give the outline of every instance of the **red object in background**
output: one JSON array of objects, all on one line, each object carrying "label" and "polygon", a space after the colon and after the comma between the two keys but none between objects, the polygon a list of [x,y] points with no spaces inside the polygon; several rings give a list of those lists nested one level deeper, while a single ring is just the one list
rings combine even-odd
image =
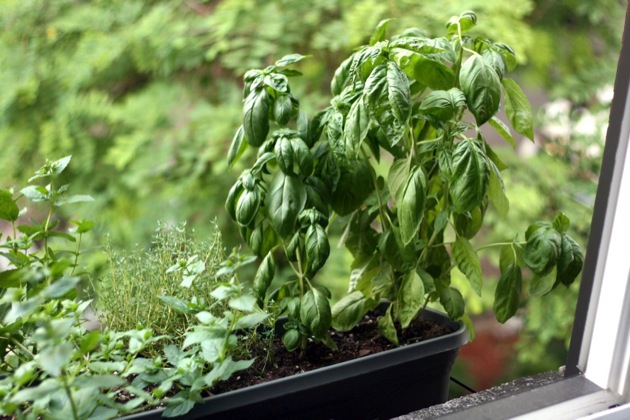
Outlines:
[{"label": "red object in background", "polygon": [[514,318],[503,324],[498,323],[492,313],[474,319],[475,330],[476,334],[474,340],[461,348],[459,355],[460,360],[464,362],[468,370],[473,383],[469,385],[477,391],[490,388],[504,377],[510,361],[513,356],[515,345],[518,340],[522,322]]}]

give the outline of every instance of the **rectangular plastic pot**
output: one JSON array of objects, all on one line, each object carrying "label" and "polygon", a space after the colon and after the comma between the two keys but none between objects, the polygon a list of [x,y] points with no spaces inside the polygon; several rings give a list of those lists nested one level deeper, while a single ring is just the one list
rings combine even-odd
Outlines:
[{"label": "rectangular plastic pot", "polygon": [[[387,419],[447,401],[450,371],[460,347],[468,341],[468,334],[462,322],[449,322],[446,315],[427,309],[423,317],[449,326],[453,332],[443,336],[311,371],[206,398],[204,404],[197,404],[184,418],[193,419],[345,419],[350,418],[373,419]],[[133,415],[127,418],[139,419],[160,418],[163,409]]]}]

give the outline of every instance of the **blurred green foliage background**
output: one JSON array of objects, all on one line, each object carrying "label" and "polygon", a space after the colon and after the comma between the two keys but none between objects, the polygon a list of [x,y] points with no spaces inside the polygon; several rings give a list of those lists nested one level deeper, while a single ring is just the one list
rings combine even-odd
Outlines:
[{"label": "blurred green foliage background", "polygon": [[[188,0],[3,0],[0,15],[0,187],[24,185],[27,177],[46,160],[72,154],[74,163],[66,175],[74,190],[94,196],[95,203],[82,206],[82,216],[97,221],[96,245],[107,235],[112,246],[122,249],[149,242],[158,220],[169,223],[187,222],[201,237],[210,233],[215,216],[230,246],[240,244],[237,231],[228,223],[223,207],[225,195],[241,170],[228,170],[225,157],[233,134],[240,123],[242,75],[249,68],[261,68],[292,52],[313,55],[298,66],[305,75],[292,83],[305,111],[311,112],[328,102],[330,80],[342,57],[367,40],[380,19],[393,17],[390,34],[412,26],[440,36],[449,17],[470,8],[480,17],[477,30],[514,47],[521,66],[517,76],[539,104],[562,98],[562,112],[540,112],[539,128],[539,149],[511,161],[507,180],[512,208],[508,221],[496,219],[489,237],[514,237],[515,221],[551,219],[560,208],[573,220],[573,231],[586,247],[604,130],[577,132],[573,128],[586,116],[603,112],[605,128],[607,105],[601,90],[613,82],[621,40],[625,3],[621,0],[512,0],[388,0],[234,0],[212,1]],[[577,293],[577,286],[530,303],[525,311],[517,374],[562,365]],[[334,282],[345,284],[347,270],[343,255],[332,259],[327,274]],[[486,307],[482,299],[477,310]]]}]

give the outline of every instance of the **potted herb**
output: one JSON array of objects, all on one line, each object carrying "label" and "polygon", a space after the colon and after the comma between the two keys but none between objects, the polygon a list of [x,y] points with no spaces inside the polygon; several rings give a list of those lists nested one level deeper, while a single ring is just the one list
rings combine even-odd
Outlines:
[{"label": "potted herb", "polygon": [[[336,348],[328,329],[350,330],[383,300],[389,302],[377,325],[383,335],[393,343],[399,343],[399,330],[405,330],[433,301],[442,305],[451,320],[466,319],[463,295],[451,282],[451,272],[456,266],[467,278],[473,290],[480,295],[483,281],[480,259],[472,241],[481,234],[485,212],[494,211],[504,217],[510,209],[501,174],[506,167],[487,142],[480,128],[488,123],[514,148],[515,140],[509,127],[496,117],[502,104],[513,130],[533,140],[531,106],[517,83],[505,75],[517,65],[513,48],[481,36],[466,35],[478,20],[473,12],[465,12],[446,23],[446,37],[432,38],[413,28],[387,40],[387,19],[378,25],[368,44],[354,51],[336,70],[331,86],[333,96],[330,105],[310,118],[300,109],[299,101],[291,92],[289,78],[300,74],[288,66],[306,57],[297,54],[286,56],[270,67],[245,73],[243,123],[236,133],[227,157],[231,165],[250,148],[257,152],[255,163],[244,171],[229,193],[225,207],[251,249],[263,259],[253,284],[261,306],[288,316],[282,339],[287,349],[304,352],[311,340]],[[560,213],[552,223],[536,223],[527,228],[524,241],[516,239],[483,247],[500,247],[501,276],[495,292],[494,312],[501,323],[516,314],[523,295],[523,268],[535,273],[529,287],[529,295],[545,295],[561,284],[570,285],[581,271],[583,259],[580,247],[567,233],[570,221]],[[354,258],[351,269],[349,294],[331,306],[329,291],[313,282],[331,252],[326,228],[334,219],[343,226],[343,242]],[[294,274],[276,290],[269,290],[275,271],[275,259],[284,256]]]}]

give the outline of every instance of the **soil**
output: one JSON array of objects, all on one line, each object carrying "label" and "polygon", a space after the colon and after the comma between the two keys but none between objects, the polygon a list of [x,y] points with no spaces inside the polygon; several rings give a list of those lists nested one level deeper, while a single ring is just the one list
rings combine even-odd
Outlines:
[{"label": "soil", "polygon": [[[301,373],[319,368],[385,351],[397,347],[382,337],[377,327],[377,317],[373,315],[367,315],[352,331],[346,332],[331,331],[331,335],[339,349],[335,351],[320,343],[313,342],[309,344],[304,358],[300,358],[300,351],[288,352],[279,340],[275,340],[272,349],[260,348],[251,349],[256,360],[250,369],[235,374],[227,381],[220,382],[212,390],[213,395]],[[410,344],[444,335],[452,332],[448,326],[438,324],[422,319],[417,319],[403,332],[399,330],[398,335],[401,345]]]}]

